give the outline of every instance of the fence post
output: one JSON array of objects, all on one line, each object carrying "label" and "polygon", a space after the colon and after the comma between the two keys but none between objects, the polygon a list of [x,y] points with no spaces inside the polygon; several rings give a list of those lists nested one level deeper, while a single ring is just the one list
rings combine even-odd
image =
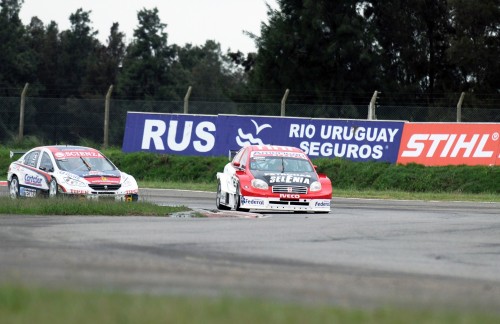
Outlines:
[{"label": "fence post", "polygon": [[25,105],[25,99],[29,83],[26,83],[21,95],[20,110],[19,132],[18,136],[18,139],[21,143],[23,139],[24,129],[24,125]]},{"label": "fence post", "polygon": [[465,94],[465,92],[462,92],[458,103],[457,104],[457,112],[456,121],[457,123],[461,122],[461,110]]},{"label": "fence post", "polygon": [[368,114],[367,119],[370,120],[374,120],[376,119],[375,106],[376,100],[379,92],[378,91],[374,91],[374,93],[370,101],[368,108]]},{"label": "fence post", "polygon": [[285,109],[285,105],[287,98],[289,94],[289,89],[286,89],[286,90],[281,102],[281,111],[280,116],[286,116]]},{"label": "fence post", "polygon": [[186,94],[184,98],[184,114],[186,114],[188,113],[189,99],[191,94],[192,88],[192,86],[189,86]]},{"label": "fence post", "polygon": [[108,148],[109,144],[109,119],[110,101],[113,85],[111,85],[108,90],[105,101],[105,107],[104,128],[104,138],[103,147],[104,149]]}]

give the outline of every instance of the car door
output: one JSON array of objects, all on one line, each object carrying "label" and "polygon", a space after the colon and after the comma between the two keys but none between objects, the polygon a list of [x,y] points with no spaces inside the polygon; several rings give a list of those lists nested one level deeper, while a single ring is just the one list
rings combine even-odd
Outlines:
[{"label": "car door", "polygon": [[40,158],[42,154],[42,150],[35,150],[30,152],[24,157],[23,162],[23,167],[21,172],[19,181],[20,183],[20,196],[31,197],[35,196],[38,190],[48,190],[48,179],[50,179],[50,175],[43,171],[39,169]]}]

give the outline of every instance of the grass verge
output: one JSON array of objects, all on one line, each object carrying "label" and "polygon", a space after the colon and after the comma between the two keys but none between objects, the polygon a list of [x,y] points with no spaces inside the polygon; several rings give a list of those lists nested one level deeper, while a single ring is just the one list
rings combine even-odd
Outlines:
[{"label": "grass verge", "polygon": [[500,322],[500,315],[492,314],[427,310],[410,310],[385,308],[369,310],[356,310],[328,306],[287,304],[271,301],[223,297],[219,298],[157,296],[144,294],[128,294],[112,292],[50,290],[37,288],[27,289],[17,286],[5,286],[0,286],[0,317],[3,323],[35,323],[39,324],[76,323],[216,323],[340,323],[411,323],[480,323],[484,324]]},{"label": "grass verge", "polygon": [[175,207],[169,206],[159,206],[153,203],[140,201],[138,202],[128,203],[111,200],[93,200],[69,198],[46,199],[40,198],[18,199],[14,200],[7,197],[0,197],[0,214],[14,214],[59,215],[98,215],[121,216],[167,216],[177,212],[188,211],[188,207],[182,206]]},{"label": "grass verge", "polygon": [[[338,189],[334,188],[333,197],[350,198],[362,198],[385,199],[414,200],[435,201],[464,201],[487,202],[500,202],[500,195],[491,193],[479,193],[479,194],[455,192],[451,193],[447,192],[411,192],[392,190],[360,190]],[[139,181],[139,188],[145,188],[168,189],[193,190],[215,192],[217,189],[217,182],[212,182],[208,183],[204,182],[197,183],[189,182],[171,182]]]}]

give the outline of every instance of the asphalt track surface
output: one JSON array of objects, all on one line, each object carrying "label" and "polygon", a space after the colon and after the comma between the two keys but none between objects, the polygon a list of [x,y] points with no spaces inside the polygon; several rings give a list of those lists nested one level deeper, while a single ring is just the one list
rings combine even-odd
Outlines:
[{"label": "asphalt track surface", "polygon": [[[175,295],[250,297],[264,299],[362,308],[385,307],[439,309],[459,309],[500,312],[500,203],[482,203],[374,200],[334,198],[331,214],[263,213],[218,213],[214,210],[215,194],[203,192],[142,189],[140,198],[164,205],[185,205],[208,217],[195,218],[185,213],[171,217],[41,216],[20,216],[0,215],[0,282],[60,288],[103,290]],[[5,188],[0,188],[1,194],[6,195]]]}]

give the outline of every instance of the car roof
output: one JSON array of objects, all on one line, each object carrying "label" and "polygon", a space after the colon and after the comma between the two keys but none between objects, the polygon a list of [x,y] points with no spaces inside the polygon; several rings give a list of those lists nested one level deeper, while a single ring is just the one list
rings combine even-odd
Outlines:
[{"label": "car roof", "polygon": [[46,146],[41,146],[33,148],[32,150],[39,150],[46,149],[50,151],[54,156],[59,158],[63,156],[70,157],[86,156],[97,157],[103,157],[102,153],[98,150],[93,148],[83,146],[73,145],[48,145]]},{"label": "car roof", "polygon": [[55,152],[72,151],[99,151],[93,148],[81,146],[71,145],[53,145],[51,146],[44,146],[52,152],[55,153]]},{"label": "car roof", "polygon": [[295,147],[290,146],[272,145],[250,145],[248,147],[250,151],[269,151],[288,152],[292,152],[303,153],[305,152],[300,149]]},{"label": "car roof", "polygon": [[37,150],[43,149],[47,149],[53,153],[57,152],[70,151],[86,151],[99,152],[98,150],[93,148],[75,145],[49,145],[45,146],[41,146],[33,148],[34,149],[39,149]]},{"label": "car roof", "polygon": [[298,148],[289,146],[271,145],[252,145],[247,148],[249,148],[248,152],[251,157],[257,156],[282,157],[289,157],[294,158],[309,159],[306,153],[302,150]]}]

